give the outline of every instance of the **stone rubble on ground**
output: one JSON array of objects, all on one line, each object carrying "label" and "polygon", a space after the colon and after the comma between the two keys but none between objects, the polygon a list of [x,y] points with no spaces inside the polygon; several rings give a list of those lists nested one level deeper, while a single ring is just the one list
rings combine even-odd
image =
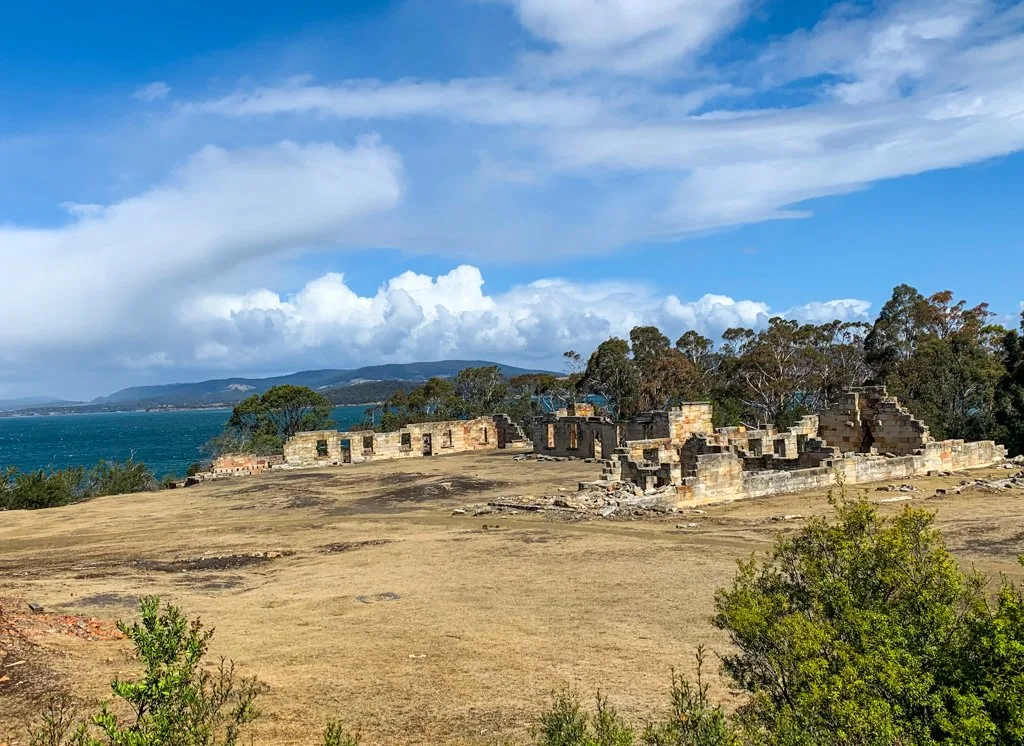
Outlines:
[{"label": "stone rubble on ground", "polygon": [[[636,517],[646,515],[678,513],[675,503],[675,487],[668,487],[644,491],[630,484],[624,483],[596,486],[584,482],[576,493],[563,493],[564,487],[558,491],[562,494],[543,496],[510,496],[490,501],[485,504],[474,504],[454,509],[453,515],[485,515],[491,513],[515,514],[519,512],[542,512],[580,516],[597,516],[605,518],[622,517]],[[705,511],[688,511],[702,515]]]}]

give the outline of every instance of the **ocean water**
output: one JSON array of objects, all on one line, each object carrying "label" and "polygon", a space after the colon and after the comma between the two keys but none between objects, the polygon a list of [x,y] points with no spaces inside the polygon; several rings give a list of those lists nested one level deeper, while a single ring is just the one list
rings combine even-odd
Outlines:
[{"label": "ocean water", "polygon": [[[101,459],[123,461],[134,454],[135,460],[145,462],[158,478],[168,474],[183,475],[190,464],[201,458],[200,446],[221,431],[230,416],[230,409],[207,409],[191,411],[103,413],[22,417],[0,417],[0,467],[13,466],[22,471],[73,466],[91,466]],[[367,407],[360,406],[335,407],[332,414],[336,427],[343,430],[353,426],[363,418]]]}]

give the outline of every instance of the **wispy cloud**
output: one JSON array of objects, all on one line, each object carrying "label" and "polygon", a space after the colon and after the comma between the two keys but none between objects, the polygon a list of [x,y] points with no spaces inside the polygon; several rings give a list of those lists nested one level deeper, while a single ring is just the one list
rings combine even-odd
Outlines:
[{"label": "wispy cloud", "polygon": [[133,96],[141,101],[150,102],[158,101],[164,99],[169,95],[171,88],[164,81],[155,81],[139,88],[134,92]]}]

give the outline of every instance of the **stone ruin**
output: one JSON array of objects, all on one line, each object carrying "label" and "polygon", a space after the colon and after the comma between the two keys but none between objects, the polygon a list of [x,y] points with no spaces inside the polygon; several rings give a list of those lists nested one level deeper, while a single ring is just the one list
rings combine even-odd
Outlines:
[{"label": "stone ruin", "polygon": [[674,493],[674,503],[680,507],[704,503],[828,488],[839,472],[847,484],[906,478],[930,472],[956,471],[993,465],[1005,459],[1006,449],[992,441],[934,440],[927,428],[881,386],[867,386],[849,390],[834,407],[815,415],[805,416],[791,429],[733,427],[713,428],[711,403],[689,403],[663,410],[643,413],[625,422],[598,415],[590,405],[579,405],[537,418],[533,437],[535,453],[556,457],[594,458],[601,461],[603,469],[601,482],[580,484],[581,489],[631,484],[645,491],[663,490]]},{"label": "stone ruin", "polygon": [[284,445],[284,466],[293,467],[325,466],[360,463],[372,461],[423,457],[524,446],[528,443],[520,427],[505,414],[496,414],[491,416],[472,419],[413,424],[392,432],[381,433],[371,430],[349,431],[328,430],[301,432],[289,438]]}]

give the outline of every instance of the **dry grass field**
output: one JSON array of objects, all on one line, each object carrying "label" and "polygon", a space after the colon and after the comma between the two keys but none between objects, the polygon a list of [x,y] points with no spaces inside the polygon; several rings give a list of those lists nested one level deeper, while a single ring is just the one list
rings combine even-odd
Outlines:
[{"label": "dry grass field", "polygon": [[[139,595],[158,594],[215,627],[214,654],[230,657],[267,686],[256,731],[257,744],[314,744],[324,722],[337,717],[361,728],[365,744],[468,744],[529,743],[532,724],[553,689],[568,685],[587,695],[599,687],[626,713],[638,717],[663,706],[671,667],[689,674],[697,644],[723,652],[728,641],[710,625],[714,590],[731,580],[737,559],[768,548],[776,532],[796,530],[802,520],[777,521],[773,516],[821,514],[829,509],[822,493],[761,499],[708,507],[703,514],[573,521],[541,514],[456,516],[452,508],[508,496],[549,494],[599,475],[596,463],[517,461],[506,452],[273,474],[216,482],[184,490],[105,498],[62,509],[0,513],[0,603],[20,636],[0,635],[0,703],[0,739],[26,744],[24,725],[41,693],[58,685],[76,693],[88,708],[107,696],[111,677],[137,671],[125,642],[104,633],[106,622],[134,616]],[[961,495],[927,498],[936,488],[956,485],[963,477],[913,479],[917,504],[934,510],[957,556],[988,573],[1021,574],[1014,557],[1024,551],[1024,491],[967,490]],[[45,614],[28,613],[29,601],[43,605]],[[892,497],[864,486],[872,500]],[[994,468],[970,476],[1006,476]],[[717,681],[717,695],[727,700],[731,694]],[[883,512],[900,510],[902,503],[886,503]]]}]

